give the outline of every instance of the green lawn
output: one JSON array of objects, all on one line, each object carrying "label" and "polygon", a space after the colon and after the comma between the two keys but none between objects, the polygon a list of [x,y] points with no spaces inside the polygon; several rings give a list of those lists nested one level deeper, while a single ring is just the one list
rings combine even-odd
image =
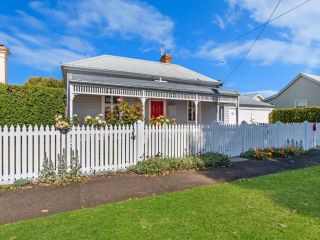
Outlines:
[{"label": "green lawn", "polygon": [[229,184],[221,184],[202,187],[184,191],[141,199],[112,204],[76,211],[0,226],[0,239],[129,239],[296,239],[320,239],[320,167],[314,167],[305,169],[261,177],[243,181],[239,181]]}]

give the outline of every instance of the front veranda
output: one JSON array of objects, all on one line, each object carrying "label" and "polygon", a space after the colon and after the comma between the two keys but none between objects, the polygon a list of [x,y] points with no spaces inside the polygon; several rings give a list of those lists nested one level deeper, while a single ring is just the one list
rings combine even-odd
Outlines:
[{"label": "front veranda", "polygon": [[140,103],[142,107],[142,113],[146,123],[149,119],[157,117],[161,115],[166,117],[175,119],[177,124],[191,124],[198,123],[207,124],[216,121],[233,124],[237,124],[237,108],[238,104],[237,97],[231,96],[222,96],[218,94],[206,95],[159,91],[145,90],[119,89],[95,86],[72,85],[69,109],[69,115],[78,114],[81,120],[88,115],[95,116],[102,113],[106,117],[108,112],[116,107],[117,103],[117,99],[121,97],[122,99],[130,104],[135,104]]}]

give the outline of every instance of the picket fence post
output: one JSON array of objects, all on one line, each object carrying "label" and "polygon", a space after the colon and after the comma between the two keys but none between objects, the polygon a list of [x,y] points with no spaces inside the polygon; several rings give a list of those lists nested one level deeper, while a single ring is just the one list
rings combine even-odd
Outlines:
[{"label": "picket fence post", "polygon": [[136,122],[136,137],[137,155],[137,161],[141,161],[145,159],[145,147],[144,149],[145,141],[145,125],[144,121],[140,120]]},{"label": "picket fence post", "polygon": [[308,142],[309,138],[308,140],[309,134],[309,124],[306,120],[303,124],[304,124],[304,149],[307,150],[309,149],[309,140]]}]

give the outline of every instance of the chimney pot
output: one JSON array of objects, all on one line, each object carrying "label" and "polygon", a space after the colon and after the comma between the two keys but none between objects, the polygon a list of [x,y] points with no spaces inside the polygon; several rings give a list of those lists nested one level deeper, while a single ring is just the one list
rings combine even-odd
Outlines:
[{"label": "chimney pot", "polygon": [[166,63],[170,64],[172,59],[172,55],[170,54],[166,54],[162,55],[162,56],[160,60],[160,62],[165,63]]}]

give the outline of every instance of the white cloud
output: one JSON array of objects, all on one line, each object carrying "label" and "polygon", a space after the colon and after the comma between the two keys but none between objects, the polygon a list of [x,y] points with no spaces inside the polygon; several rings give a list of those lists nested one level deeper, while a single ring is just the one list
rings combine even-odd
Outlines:
[{"label": "white cloud", "polygon": [[[276,63],[290,64],[295,65],[304,64],[312,69],[320,65],[320,46],[316,47],[313,46],[312,48],[298,43],[290,42],[286,42],[277,40],[267,39],[263,39],[256,42],[254,49],[250,52],[246,59],[259,63],[263,65],[268,65]],[[237,42],[223,46],[215,45],[209,42],[201,47],[197,54],[200,58],[201,57],[209,59],[222,60],[227,61],[227,59],[242,57],[248,50],[251,45],[253,40],[247,40],[249,41]]]},{"label": "white cloud", "polygon": [[[320,1],[311,1],[292,12],[270,23],[272,30],[275,34],[258,40],[254,47],[246,59],[253,61],[256,63],[265,65],[279,63],[294,65],[304,65],[309,68],[317,68],[320,63],[320,29],[317,23],[320,22]],[[249,13],[250,18],[258,25],[264,23],[268,18],[278,0],[269,1],[271,0],[227,0],[231,9],[227,11],[240,12],[244,15]],[[197,54],[202,57],[215,60],[220,59],[228,60],[229,59],[240,59],[248,50],[252,43],[253,39],[244,41],[238,41],[228,45],[220,46],[209,41],[200,48]],[[282,1],[274,16],[276,17],[301,3],[301,0],[293,0],[289,1]]]},{"label": "white cloud", "polygon": [[40,30],[44,30],[46,28],[44,23],[35,17],[31,16],[28,14],[22,11],[19,10],[17,11],[18,15],[19,21],[23,23],[26,27]]},{"label": "white cloud", "polygon": [[215,15],[214,20],[211,22],[219,26],[219,28],[224,29],[225,27],[225,23],[223,18],[218,15]]},{"label": "white cloud", "polygon": [[[17,37],[14,38],[5,33],[0,31],[0,38],[3,43],[8,46],[12,54],[11,58],[23,65],[28,65],[41,70],[45,71],[49,71],[59,66],[59,63],[71,61],[76,59],[80,59],[86,57],[86,55],[64,48],[58,45],[54,47],[40,43],[33,40],[37,38],[35,38],[31,35],[23,34],[17,34]],[[55,45],[51,41],[50,44]],[[30,42],[34,44],[30,45]]]},{"label": "white cloud", "polygon": [[[144,44],[152,43],[154,49],[158,43],[158,49],[163,46],[168,48],[172,48],[174,44],[172,33],[173,29],[173,22],[167,17],[148,4],[141,3],[137,1],[123,0],[82,0],[77,2],[64,0],[59,0],[54,3],[47,1],[34,1],[29,3],[29,6],[41,16],[38,17],[32,16],[22,11],[17,10],[15,15],[8,17],[0,14],[0,23],[3,23],[3,28],[0,32],[0,39],[12,52],[10,59],[25,65],[29,65],[35,68],[48,71],[58,67],[61,62],[67,62],[83,58],[95,54],[96,49],[90,42],[90,38],[103,37],[110,35],[119,34],[125,38],[129,38],[136,37],[144,40]],[[59,26],[59,32],[54,28]]]},{"label": "white cloud", "polygon": [[72,2],[64,1],[53,7],[47,5],[41,1],[30,2],[30,6],[38,12],[62,21],[70,27],[71,29],[80,31],[85,30],[97,31],[101,34],[110,35],[115,34],[119,34],[126,38],[138,37],[146,41],[155,42],[166,48],[174,48],[173,30],[174,24],[170,18],[162,14],[155,8],[148,4],[136,1],[122,0],[81,0],[76,3]]}]

